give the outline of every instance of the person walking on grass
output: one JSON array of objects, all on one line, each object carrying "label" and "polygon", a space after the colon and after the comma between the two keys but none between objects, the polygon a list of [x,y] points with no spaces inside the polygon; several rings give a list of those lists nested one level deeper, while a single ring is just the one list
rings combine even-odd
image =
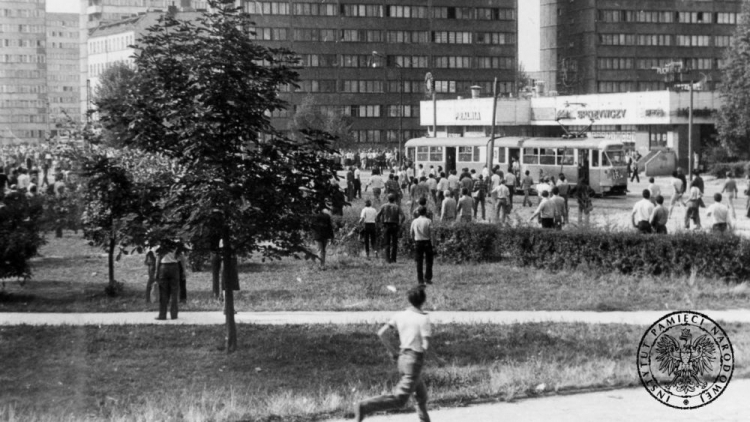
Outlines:
[{"label": "person walking on grass", "polygon": [[708,207],[707,216],[712,218],[713,222],[712,228],[712,232],[719,233],[725,233],[727,229],[731,229],[731,220],[729,214],[729,208],[721,202],[722,200],[722,196],[719,192],[714,195],[714,204]]},{"label": "person walking on grass", "polygon": [[670,200],[669,217],[671,218],[672,213],[675,205],[682,204],[682,199],[683,189],[684,185],[677,171],[672,173],[671,185],[673,189],[673,194]]},{"label": "person walking on grass", "polygon": [[517,179],[511,169],[504,176],[504,184],[507,186],[509,194],[508,197],[508,208],[511,212],[513,208],[513,197],[516,187]]},{"label": "person walking on grass", "polygon": [[462,187],[461,191],[462,195],[458,202],[456,212],[460,217],[460,221],[464,223],[468,223],[472,221],[472,217],[474,205],[474,201],[470,195],[468,189]]},{"label": "person walking on grass", "polygon": [[[417,277],[419,285],[432,284],[432,276],[433,258],[434,254],[432,249],[431,234],[431,228],[432,222],[427,214],[428,212],[425,206],[420,206],[417,211],[419,216],[412,221],[410,233],[415,243],[415,257],[417,272]],[[423,265],[425,271],[423,274]]]},{"label": "person walking on grass", "polygon": [[726,194],[728,201],[729,206],[731,210],[733,219],[736,219],[736,212],[733,203],[734,199],[738,199],[738,190],[736,181],[732,172],[727,175],[727,179],[724,184],[720,193]]},{"label": "person walking on grass", "polygon": [[456,220],[457,203],[453,198],[453,194],[449,189],[444,192],[445,199],[443,201],[441,209],[441,221],[452,222]]},{"label": "person walking on grass", "polygon": [[397,259],[398,245],[398,238],[400,227],[406,219],[405,215],[399,206],[395,204],[397,197],[395,194],[389,194],[387,203],[382,206],[376,217],[376,221],[382,222],[384,227],[386,263],[396,263]]},{"label": "person walking on grass", "polygon": [[176,250],[167,253],[164,248],[158,248],[162,250],[157,251],[156,267],[157,281],[159,285],[159,312],[157,320],[166,320],[167,309],[169,306],[170,316],[173,320],[178,318],[178,303],[180,292],[180,263],[183,258],[182,253]]},{"label": "person walking on grass", "polygon": [[589,224],[590,214],[593,209],[593,204],[591,199],[595,192],[589,185],[587,179],[581,178],[573,189],[572,194],[577,199],[578,211],[578,224],[580,227],[583,223],[587,227]]},{"label": "person walking on grass", "polygon": [[[431,422],[427,410],[427,390],[421,376],[430,342],[432,332],[429,317],[422,309],[426,299],[426,292],[422,286],[410,289],[406,294],[411,307],[397,314],[386,324],[379,329],[378,335],[391,357],[397,364],[400,379],[392,394],[375,397],[361,401],[355,405],[355,422],[361,422],[368,415],[376,412],[401,408],[406,404],[411,396],[415,396],[417,414],[420,422]],[[393,328],[398,332],[400,343],[400,348],[396,349],[387,335]]]},{"label": "person walking on grass", "polygon": [[413,211],[413,219],[419,218],[419,209],[420,207],[424,207],[427,211],[426,210],[426,215],[428,219],[433,220],[434,216],[433,212],[429,209],[428,204],[428,199],[423,197],[418,200],[417,204],[417,208]]},{"label": "person walking on grass", "polygon": [[542,196],[541,201],[536,210],[531,216],[528,221],[531,222],[534,218],[539,217],[542,228],[549,229],[554,229],[555,225],[554,222],[558,215],[557,212],[557,208],[554,203],[554,202],[549,199],[549,191],[542,191]]},{"label": "person walking on grass", "polygon": [[527,202],[529,207],[533,206],[531,201],[529,197],[531,188],[533,185],[533,180],[530,176],[529,170],[525,170],[525,175],[521,181],[521,187],[524,193],[524,197],[522,205],[523,207],[527,206]]},{"label": "person walking on grass", "polygon": [[635,204],[631,214],[631,219],[633,227],[637,228],[640,233],[649,234],[652,232],[651,222],[651,218],[654,210],[654,206],[650,199],[650,190],[645,188],[642,192],[642,199]]},{"label": "person walking on grass", "polygon": [[364,224],[363,229],[363,234],[366,256],[368,259],[370,256],[370,247],[371,245],[377,256],[376,239],[376,225],[377,211],[372,207],[372,203],[369,199],[365,201],[365,207],[361,212],[359,224]]},{"label": "person walking on grass", "polygon": [[667,234],[667,225],[669,217],[669,212],[663,204],[664,203],[664,199],[661,195],[657,195],[655,199],[656,205],[653,211],[649,220],[653,230],[657,234]]},{"label": "person walking on grass", "polygon": [[366,191],[371,186],[374,198],[377,203],[380,203],[381,199],[380,198],[382,191],[384,187],[384,182],[380,173],[378,169],[374,169],[371,175],[365,188]]},{"label": "person walking on grass", "polygon": [[323,207],[313,216],[312,227],[312,237],[316,245],[317,255],[320,261],[320,268],[324,270],[327,250],[328,243],[334,238],[334,229],[331,216]]},{"label": "person walking on grass", "polygon": [[689,229],[691,219],[693,222],[697,231],[701,229],[700,213],[699,210],[701,206],[705,207],[702,202],[702,196],[700,190],[697,186],[691,186],[689,193],[688,201],[684,204],[687,208],[684,221],[685,229]]}]

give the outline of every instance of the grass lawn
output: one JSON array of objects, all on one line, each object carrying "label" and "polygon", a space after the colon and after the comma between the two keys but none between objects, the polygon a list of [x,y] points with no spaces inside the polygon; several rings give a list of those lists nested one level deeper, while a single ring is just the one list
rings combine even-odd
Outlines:
[{"label": "grass lawn", "polygon": [[[0,381],[0,420],[48,421],[107,420],[203,420],[302,421],[350,415],[352,402],[391,390],[398,377],[375,333],[377,325],[354,325],[350,326],[240,326],[238,353],[228,356],[216,348],[223,338],[221,328],[200,326],[0,327]],[[545,392],[638,385],[634,352],[645,327],[614,325],[555,324],[526,324],[506,326],[480,325],[437,325],[425,375],[433,408],[456,405],[480,398],[509,400],[522,395],[535,395],[534,387],[546,383]],[[750,347],[750,327],[737,324],[724,324],[735,348],[737,362],[734,378],[750,377],[747,355],[739,352]]]},{"label": "grass lawn", "polygon": [[[495,310],[595,310],[728,309],[747,308],[750,291],[746,285],[728,285],[721,281],[698,277],[694,282],[686,277],[665,278],[624,276],[619,274],[593,276],[580,272],[550,273],[529,268],[517,268],[500,264],[458,265],[442,264],[437,256],[435,271],[435,285],[430,288],[428,310],[490,311]],[[240,265],[241,291],[237,303],[238,311],[317,311],[396,310],[403,306],[402,293],[392,294],[385,286],[394,285],[402,292],[416,282],[416,272],[411,257],[402,256],[397,265],[387,265],[378,260],[336,255],[334,246],[328,269],[322,272],[309,262],[290,259],[268,263],[251,260]],[[33,262],[34,278],[22,286],[12,281],[6,281],[4,289],[0,291],[0,312],[18,311],[41,312],[84,312],[157,311],[158,305],[145,303],[146,270],[141,256],[124,257],[116,266],[116,278],[126,284],[122,296],[111,298],[104,293],[107,274],[106,258],[99,249],[89,247],[81,237],[67,231],[63,239],[51,238],[41,251],[43,258]],[[188,274],[188,303],[180,307],[188,311],[219,310],[222,304],[212,297],[210,272]]]}]

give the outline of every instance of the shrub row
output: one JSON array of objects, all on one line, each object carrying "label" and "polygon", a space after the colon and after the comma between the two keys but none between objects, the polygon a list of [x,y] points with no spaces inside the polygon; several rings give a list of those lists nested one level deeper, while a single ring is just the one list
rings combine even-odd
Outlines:
[{"label": "shrub row", "polygon": [[[708,233],[682,233],[666,235],[644,235],[634,232],[615,232],[591,230],[575,230],[555,231],[529,227],[505,228],[488,224],[465,224],[445,225],[438,223],[433,226],[434,240],[433,244],[440,261],[465,264],[489,262],[503,262],[518,266],[544,269],[554,272],[565,270],[584,270],[598,274],[617,272],[625,274],[652,275],[689,275],[694,272],[698,275],[738,282],[750,279],[750,242],[735,235],[716,235]],[[340,229],[337,235],[340,249],[356,255],[363,248],[357,235],[357,219],[337,219]],[[399,240],[399,254],[410,256],[415,247],[409,236],[408,224],[402,227],[402,235]]]},{"label": "shrub row", "polygon": [[736,177],[743,177],[746,175],[750,174],[750,161],[738,161],[740,162],[724,163],[713,163],[708,170],[708,174],[712,175],[718,178],[724,178],[731,172]]},{"label": "shrub row", "polygon": [[39,223],[43,212],[39,202],[29,201],[23,193],[14,192],[6,196],[0,203],[0,279],[16,277],[26,280],[31,276],[31,270],[29,264],[29,259],[36,255],[38,250],[44,243],[44,239],[40,231]]}]

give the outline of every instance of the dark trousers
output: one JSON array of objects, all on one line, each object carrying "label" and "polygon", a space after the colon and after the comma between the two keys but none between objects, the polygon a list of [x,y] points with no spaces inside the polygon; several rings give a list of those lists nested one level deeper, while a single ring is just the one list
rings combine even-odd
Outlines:
[{"label": "dark trousers", "polygon": [[180,285],[180,272],[178,263],[161,263],[159,270],[158,280],[160,291],[160,295],[159,318],[166,318],[168,303],[170,306],[170,315],[172,319],[176,319],[178,315],[178,301]]},{"label": "dark trousers", "polygon": [[723,233],[726,232],[727,228],[727,223],[717,223],[712,226],[712,231],[715,232]]},{"label": "dark trousers", "polygon": [[555,228],[555,223],[554,218],[541,218],[541,224],[542,228]]},{"label": "dark trousers", "polygon": [[365,248],[366,254],[369,258],[370,252],[370,246],[376,250],[376,223],[365,223],[363,234]]},{"label": "dark trousers", "polygon": [[644,234],[648,234],[652,233],[652,227],[651,225],[648,221],[642,220],[637,223],[637,228],[639,232]]},{"label": "dark trousers", "polygon": [[506,185],[509,191],[509,203],[508,207],[509,211],[512,210],[513,206],[513,201],[515,186],[513,185]]},{"label": "dark trousers", "polygon": [[639,175],[639,171],[637,167],[633,170],[633,172],[630,180],[631,182],[635,179],[639,184],[640,182]]},{"label": "dark trousers", "polygon": [[395,263],[397,260],[398,243],[398,239],[399,225],[396,223],[384,223],[385,231],[384,229],[385,252],[386,262],[391,263]]},{"label": "dark trousers", "polygon": [[[433,259],[434,255],[431,243],[429,240],[415,241],[415,257],[417,272],[418,284],[431,283],[432,275]],[[427,267],[423,274],[423,266]]]},{"label": "dark trousers", "polygon": [[179,298],[180,302],[186,303],[187,299],[186,276],[186,270],[181,262],[177,264],[179,264],[180,274],[180,281]]},{"label": "dark trousers", "polygon": [[409,349],[402,349],[398,359],[398,369],[400,377],[399,382],[394,389],[393,394],[380,396],[367,399],[359,403],[360,414],[362,417],[375,412],[401,408],[408,402],[410,396],[414,394],[416,401],[417,412],[420,422],[431,422],[427,412],[427,401],[428,399],[427,390],[421,377],[421,373],[424,362],[424,357],[423,353],[415,352]]},{"label": "dark trousers", "polygon": [[651,226],[653,227],[655,233],[658,234],[668,234],[666,225],[663,225],[656,223],[655,224]]},{"label": "dark trousers", "polygon": [[697,228],[701,227],[699,208],[697,204],[691,204],[696,201],[688,201],[688,205],[687,210],[685,216],[684,225],[686,229],[690,229],[690,220],[694,220],[693,221]]},{"label": "dark trousers", "polygon": [[362,181],[355,179],[354,184],[354,197],[360,198],[361,200],[362,196],[361,187],[361,182]]},{"label": "dark trousers", "polygon": [[474,218],[477,218],[477,213],[479,204],[481,203],[482,219],[486,219],[485,207],[485,203],[486,201],[484,197],[478,197],[474,198],[474,206],[473,204],[474,212]]}]

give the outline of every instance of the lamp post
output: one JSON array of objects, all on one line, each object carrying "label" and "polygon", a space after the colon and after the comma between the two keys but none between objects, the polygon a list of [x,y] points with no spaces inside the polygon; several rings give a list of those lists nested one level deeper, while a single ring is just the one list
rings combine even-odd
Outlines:
[{"label": "lamp post", "polygon": [[[403,67],[394,61],[393,66],[399,68],[399,102],[398,115],[399,119],[398,144],[398,159],[399,165],[403,165],[404,155],[402,148],[403,136],[403,117],[404,111],[403,94],[404,90],[403,79]],[[372,51],[372,56],[386,60],[384,67],[383,65],[384,71],[388,66],[387,57],[376,51]],[[377,62],[373,59],[372,66],[377,68]]]}]

